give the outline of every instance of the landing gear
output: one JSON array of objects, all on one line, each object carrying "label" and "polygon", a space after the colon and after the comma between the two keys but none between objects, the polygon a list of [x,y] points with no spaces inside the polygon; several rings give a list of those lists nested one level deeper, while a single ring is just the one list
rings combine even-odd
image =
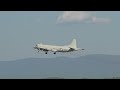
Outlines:
[{"label": "landing gear", "polygon": [[47,54],[47,52],[44,53]]},{"label": "landing gear", "polygon": [[56,54],[56,52],[53,53]]}]

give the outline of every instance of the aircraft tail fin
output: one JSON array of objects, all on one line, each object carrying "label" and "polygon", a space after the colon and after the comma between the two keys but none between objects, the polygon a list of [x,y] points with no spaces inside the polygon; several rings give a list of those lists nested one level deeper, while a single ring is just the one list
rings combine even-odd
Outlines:
[{"label": "aircraft tail fin", "polygon": [[77,48],[76,41],[76,39],[73,39],[73,40],[69,46],[72,48]]}]

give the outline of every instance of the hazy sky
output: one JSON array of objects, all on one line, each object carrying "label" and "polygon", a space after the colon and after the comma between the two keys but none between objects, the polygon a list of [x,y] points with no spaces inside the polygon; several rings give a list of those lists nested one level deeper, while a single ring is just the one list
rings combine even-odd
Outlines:
[{"label": "hazy sky", "polygon": [[[32,11],[0,11],[0,60],[12,60],[24,58],[35,57],[54,57],[63,55],[66,56],[78,56],[82,54],[105,54],[116,55],[120,55],[120,12],[118,11],[93,11],[95,12],[89,11],[90,12],[82,11]],[[44,52],[37,53],[33,48],[34,45],[38,43],[49,44],[61,45],[65,45],[70,44],[73,38],[76,38],[78,47],[87,49],[83,52],[76,52],[71,54],[65,54],[57,53],[57,55],[53,55],[53,53],[49,52],[48,55],[45,55]]]}]

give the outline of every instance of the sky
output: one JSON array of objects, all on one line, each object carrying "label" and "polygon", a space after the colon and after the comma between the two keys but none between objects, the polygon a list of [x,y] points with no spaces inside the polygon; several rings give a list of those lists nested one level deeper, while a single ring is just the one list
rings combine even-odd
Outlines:
[{"label": "sky", "polygon": [[[120,12],[118,11],[0,11],[0,61],[13,60],[32,57],[37,58],[48,58],[60,56],[75,57],[77,57],[81,55],[98,54],[119,55],[120,55],[120,20],[119,15],[120,17]],[[55,55],[52,54],[54,53],[48,52],[47,56],[46,54],[45,56],[44,52],[37,53],[37,51],[33,49],[33,45],[34,46],[39,43],[57,45],[67,45],[71,43],[74,38],[77,40],[77,46],[81,48],[85,48],[85,51],[70,53],[65,54],[59,53]]]}]

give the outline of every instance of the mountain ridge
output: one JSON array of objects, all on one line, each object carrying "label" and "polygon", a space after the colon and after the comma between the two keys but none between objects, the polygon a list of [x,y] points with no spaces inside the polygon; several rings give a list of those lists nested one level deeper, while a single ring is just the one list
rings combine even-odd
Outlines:
[{"label": "mountain ridge", "polygon": [[75,58],[58,57],[52,58],[32,58],[18,59],[14,61],[0,61],[0,78],[34,78],[39,79],[51,77],[69,78],[105,78],[119,77],[120,75],[120,55],[100,55],[96,54],[98,55],[90,55],[82,56]]},{"label": "mountain ridge", "polygon": [[[99,58],[99,57],[103,56],[107,57],[105,56],[113,57],[111,56],[116,57],[120,57],[120,55],[114,55],[100,54],[91,54],[89,55],[81,56],[77,57],[73,57],[61,56],[50,58],[39,58],[31,57],[18,59],[12,60],[10,61],[16,61],[30,59],[59,59],[57,58],[61,59],[65,59],[66,58],[71,59],[84,58],[86,57],[89,58],[87,57],[91,58],[91,56]],[[1,61],[0,60],[0,62],[1,62]]]}]

